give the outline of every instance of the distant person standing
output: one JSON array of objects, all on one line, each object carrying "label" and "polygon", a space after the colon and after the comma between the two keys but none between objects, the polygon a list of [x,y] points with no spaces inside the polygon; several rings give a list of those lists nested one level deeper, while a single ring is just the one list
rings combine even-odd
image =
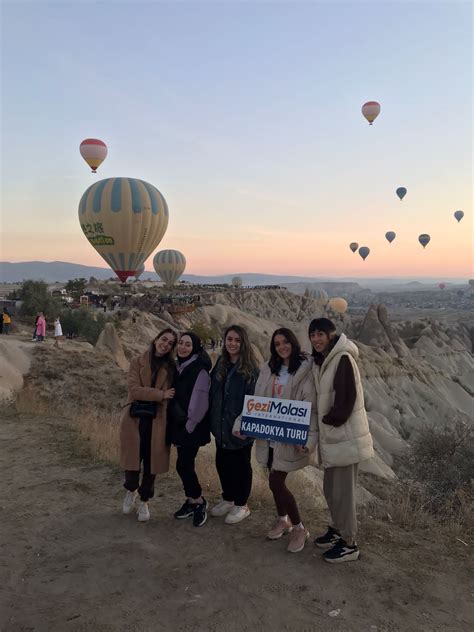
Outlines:
[{"label": "distant person standing", "polygon": [[227,328],[224,334],[223,350],[211,374],[210,409],[211,430],[216,442],[216,467],[222,487],[222,499],[210,512],[212,516],[225,516],[225,523],[232,524],[239,522],[251,514],[246,502],[250,494],[252,483],[251,451],[253,442],[252,438],[240,438],[232,434],[235,419],[242,413],[245,395],[253,395],[258,374],[257,363],[245,329],[236,325]]},{"label": "distant person standing", "polygon": [[58,316],[54,321],[54,338],[55,340],[54,347],[59,347],[59,342],[62,338],[63,335],[62,328],[60,320],[60,316]]},{"label": "distant person standing", "polygon": [[39,312],[37,321],[36,326],[36,340],[39,342],[44,342],[44,338],[46,334],[46,320],[44,316],[43,312]]},{"label": "distant person standing", "polygon": [[9,331],[11,323],[11,316],[7,308],[3,308],[3,333],[7,335],[9,334]]},{"label": "distant person standing", "polygon": [[313,349],[313,374],[316,386],[319,433],[319,457],[324,470],[323,487],[332,522],[325,534],[315,539],[316,546],[327,550],[323,555],[326,562],[338,563],[359,559],[359,550],[356,541],[357,526],[356,505],[356,488],[359,463],[373,457],[373,445],[364,404],[364,397],[359,370],[357,365],[358,347],[343,334],[337,336],[335,324],[325,317],[311,320],[308,333]]},{"label": "distant person standing", "polygon": [[209,373],[212,363],[198,336],[191,332],[185,332],[180,337],[177,347],[177,369],[174,382],[175,396],[168,404],[168,425],[167,430],[168,442],[176,446],[178,456],[176,464],[176,470],[182,481],[186,498],[184,504],[174,514],[175,519],[185,519],[192,516],[194,527],[202,527],[207,519],[207,501],[202,495],[202,489],[195,470],[195,460],[200,447],[210,442],[209,421],[207,415],[209,404],[209,388],[210,384]]},{"label": "distant person standing", "polygon": [[[174,377],[175,367],[172,354],[177,342],[177,334],[170,328],[166,328],[153,339],[148,350],[131,360],[128,375],[128,400],[121,420],[120,437],[121,464],[125,472],[124,486],[127,491],[123,501],[122,510],[124,514],[132,514],[138,495],[139,499],[137,512],[139,521],[144,522],[150,519],[148,500],[154,497],[154,486],[156,475],[166,473],[169,468],[170,449],[166,442],[167,410],[168,401],[174,397],[175,391],[171,386]],[[154,413],[132,417],[132,404],[137,401],[157,404]],[[142,469],[141,482],[140,477],[141,465]]]},{"label": "distant person standing", "polygon": [[[312,406],[308,439],[305,446],[259,439],[256,440],[256,457],[258,462],[268,467],[269,473],[269,487],[273,494],[278,516],[276,523],[266,536],[272,540],[280,539],[286,532],[290,534],[287,550],[292,553],[297,553],[303,549],[309,534],[302,521],[295,497],[285,484],[289,473],[303,468],[309,464],[310,453],[316,449],[317,433],[316,395],[312,370],[312,363],[306,354],[302,352],[300,345],[294,333],[286,328],[278,328],[272,335],[270,346],[270,360],[262,367],[255,389],[255,395],[265,397],[310,402]],[[237,421],[235,430],[240,430],[240,425]]]}]

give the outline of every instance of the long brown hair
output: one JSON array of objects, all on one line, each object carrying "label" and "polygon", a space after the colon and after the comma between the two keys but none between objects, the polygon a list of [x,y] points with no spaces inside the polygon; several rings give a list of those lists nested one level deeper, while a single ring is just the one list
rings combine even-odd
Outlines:
[{"label": "long brown hair", "polygon": [[[152,341],[149,348],[150,366],[152,373],[156,375],[162,366],[167,371],[169,382],[173,379],[175,368],[174,360],[172,355],[176,346],[178,338],[177,332],[170,328],[166,328],[160,332]],[[163,356],[157,356],[156,351],[155,342],[166,333],[171,333],[174,337],[174,343],[171,350]]]},{"label": "long brown hair", "polygon": [[244,376],[248,380],[252,379],[258,369],[257,361],[246,331],[243,327],[236,325],[230,325],[225,331],[223,337],[223,347],[222,354],[219,360],[219,364],[217,374],[218,379],[221,381],[225,380],[228,372],[232,366],[230,356],[225,346],[225,341],[229,332],[234,331],[241,339],[239,357],[236,370]]},{"label": "long brown hair", "polygon": [[283,336],[290,344],[292,348],[288,369],[289,374],[295,374],[306,357],[306,354],[302,352],[300,344],[294,333],[289,328],[280,328],[275,330],[272,336],[270,346],[271,356],[268,365],[270,367],[272,374],[279,375],[283,362],[276,350],[275,343],[275,339],[277,335]]}]

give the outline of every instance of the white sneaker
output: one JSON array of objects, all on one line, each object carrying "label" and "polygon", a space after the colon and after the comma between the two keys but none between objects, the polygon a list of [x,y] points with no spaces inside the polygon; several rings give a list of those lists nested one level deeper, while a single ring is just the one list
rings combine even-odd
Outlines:
[{"label": "white sneaker", "polygon": [[123,514],[131,514],[134,508],[135,502],[137,496],[137,492],[132,492],[127,490],[123,501],[122,510]]},{"label": "white sneaker", "polygon": [[233,524],[237,523],[241,521],[250,515],[250,511],[247,505],[243,506],[239,506],[235,505],[227,514],[225,520],[225,524]]},{"label": "white sneaker", "polygon": [[211,509],[210,514],[215,517],[223,516],[230,512],[234,507],[234,502],[222,500],[216,505]]},{"label": "white sneaker", "polygon": [[149,511],[147,502],[139,501],[137,512],[138,516],[138,521],[143,522],[148,521],[150,518],[150,513]]}]

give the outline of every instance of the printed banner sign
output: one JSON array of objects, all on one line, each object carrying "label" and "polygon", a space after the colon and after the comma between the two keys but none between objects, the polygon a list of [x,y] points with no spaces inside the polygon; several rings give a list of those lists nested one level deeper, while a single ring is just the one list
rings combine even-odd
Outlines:
[{"label": "printed banner sign", "polygon": [[242,435],[285,443],[291,443],[297,445],[305,445],[307,441],[310,422],[311,408],[311,402],[298,401],[246,395],[244,402],[240,431]]}]

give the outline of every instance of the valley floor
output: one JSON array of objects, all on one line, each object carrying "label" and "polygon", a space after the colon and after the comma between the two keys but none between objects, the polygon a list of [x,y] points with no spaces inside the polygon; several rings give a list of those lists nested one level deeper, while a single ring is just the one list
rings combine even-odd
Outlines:
[{"label": "valley floor", "polygon": [[[286,552],[286,541],[267,542],[263,536],[272,519],[271,505],[259,506],[243,524],[227,526],[214,517],[201,529],[194,529],[190,521],[176,522],[171,515],[183,499],[176,475],[162,477],[157,484],[158,496],[151,503],[152,521],[139,524],[134,515],[124,516],[120,513],[122,494],[119,470],[92,461],[84,443],[64,419],[5,412],[0,423],[0,475],[3,482],[0,498],[1,544],[0,587],[0,631],[5,632],[144,632],[243,631],[340,632],[424,632],[473,630],[474,623],[469,603],[473,587],[469,585],[468,564],[471,549],[458,542],[439,542],[423,533],[409,533],[393,525],[372,522],[365,517],[359,543],[363,552],[360,561],[335,566],[324,563],[319,552],[310,542],[304,551],[294,556]],[[314,536],[324,528],[325,516],[316,510],[307,515],[306,523]],[[212,490],[210,500],[215,501],[217,490]]]}]

